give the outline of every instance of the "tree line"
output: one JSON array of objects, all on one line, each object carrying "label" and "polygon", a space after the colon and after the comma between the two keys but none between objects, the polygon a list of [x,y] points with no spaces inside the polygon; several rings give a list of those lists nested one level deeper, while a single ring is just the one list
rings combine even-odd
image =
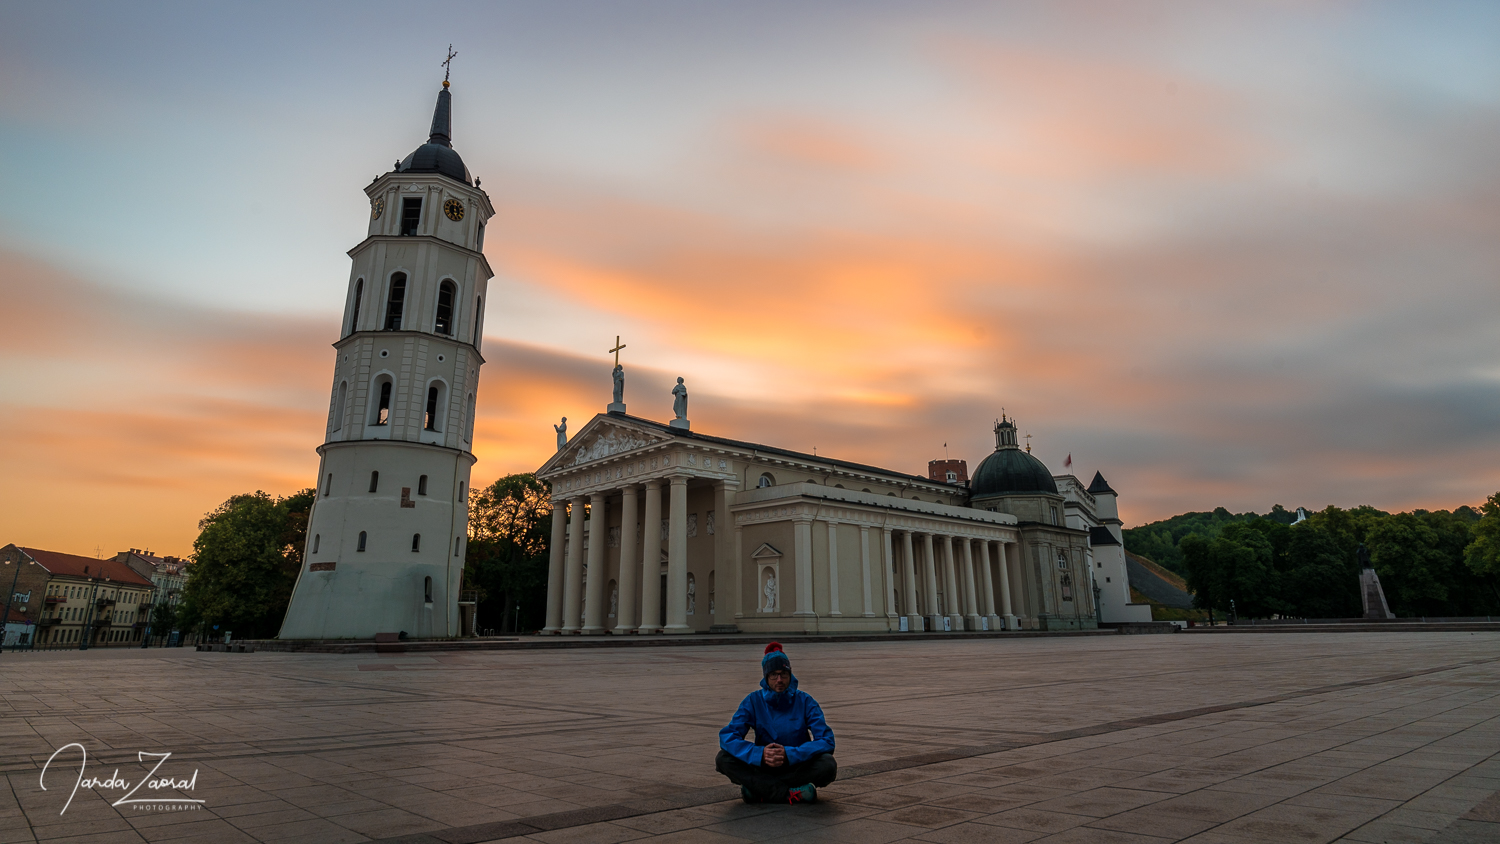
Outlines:
[{"label": "tree line", "polygon": [[1365,544],[1392,612],[1399,617],[1455,617],[1500,615],[1500,492],[1476,509],[1465,505],[1453,510],[1388,513],[1366,505],[1346,510],[1331,505],[1295,525],[1295,514],[1279,506],[1263,516],[1252,513],[1233,514],[1221,507],[1211,512],[1190,513],[1123,531],[1126,548],[1183,575],[1198,606],[1245,617],[1349,618],[1362,615],[1357,548]]},{"label": "tree line", "polygon": [[[153,630],[195,630],[213,638],[232,630],[236,639],[275,637],[278,633],[302,564],[309,517],[317,492],[309,487],[285,497],[273,497],[263,491],[234,495],[201,519],[182,596],[176,608],[161,604],[153,617]],[[489,487],[470,491],[469,531],[462,589],[478,597],[476,628],[509,632],[540,628],[545,618],[547,551],[552,519],[547,488],[530,473],[504,476]]]}]

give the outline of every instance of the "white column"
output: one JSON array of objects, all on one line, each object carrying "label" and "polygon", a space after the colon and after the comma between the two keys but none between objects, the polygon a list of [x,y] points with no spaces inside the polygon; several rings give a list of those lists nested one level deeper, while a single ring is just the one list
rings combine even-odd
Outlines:
[{"label": "white column", "polygon": [[952,536],[942,536],[941,543],[943,558],[943,574],[945,586],[945,597],[943,610],[953,631],[962,631],[964,627],[964,619],[962,614],[961,591],[956,575]]},{"label": "white column", "polygon": [[691,633],[691,628],[686,624],[687,560],[687,477],[678,475],[670,478],[668,558],[668,586],[667,625],[663,633]]},{"label": "white column", "polygon": [[606,555],[608,540],[607,498],[603,492],[590,495],[589,545],[587,556],[588,565],[583,629],[579,632],[588,635],[604,634],[605,604],[607,597],[607,574]]},{"label": "white column", "polygon": [[916,575],[917,560],[913,549],[912,532],[902,531],[904,604],[910,633],[923,630],[922,608],[918,606],[917,598]]},{"label": "white column", "polygon": [[644,634],[661,632],[660,560],[661,554],[661,483],[658,479],[645,482],[646,493],[642,529],[643,546],[641,564],[641,620],[638,632]]},{"label": "white column", "polygon": [[1006,548],[1008,543],[1000,542],[997,546],[998,557],[997,561],[1001,590],[1001,611],[1006,630],[1015,630],[1019,629],[1018,620],[1013,612],[1012,591],[1012,579],[1007,560],[1007,553]]},{"label": "white column", "polygon": [[839,587],[839,562],[837,542],[837,522],[833,520],[828,520],[827,528],[829,564],[828,569],[828,579],[830,595],[830,617],[841,617]]},{"label": "white column", "polygon": [[620,558],[618,593],[617,623],[612,632],[618,635],[632,633],[638,625],[636,613],[640,588],[638,583],[641,569],[636,555],[640,545],[637,529],[638,490],[635,485],[626,485],[622,491]]},{"label": "white column", "polygon": [[897,619],[895,592],[897,585],[894,577],[893,534],[892,528],[883,528],[881,540],[883,580],[882,588],[884,593],[885,613],[888,619]]},{"label": "white column", "polygon": [[563,601],[563,633],[574,633],[579,630],[581,611],[581,595],[583,571],[584,520],[585,500],[581,495],[570,500],[571,509]]},{"label": "white column", "polygon": [[980,563],[982,571],[982,583],[983,605],[981,609],[988,621],[990,630],[998,630],[1001,625],[1001,620],[996,613],[995,602],[995,586],[991,566],[991,559],[989,551],[990,541],[984,540],[979,543],[980,555]]},{"label": "white column", "polygon": [[932,534],[922,534],[923,544],[923,558],[922,562],[924,578],[927,595],[926,605],[927,626],[929,630],[941,631],[943,626],[941,609],[938,598],[938,590],[937,567]]},{"label": "white column", "polygon": [[735,618],[742,618],[744,609],[743,570],[743,530],[736,520],[733,535],[733,570],[736,583],[734,595],[735,605]]},{"label": "white column", "polygon": [[542,632],[549,634],[558,634],[562,628],[565,561],[564,550],[566,542],[567,518],[567,501],[559,497],[553,499],[553,518],[549,551],[549,561],[546,624]]},{"label": "white column", "polygon": [[739,595],[741,590],[740,571],[737,546],[738,532],[734,525],[730,507],[733,503],[738,485],[736,481],[717,481],[715,485],[715,531],[713,540],[714,554],[715,612],[711,621],[712,625],[726,625],[731,616],[738,617]]},{"label": "white column", "polygon": [[861,525],[859,529],[860,535],[861,559],[862,596],[863,600],[862,617],[872,617],[876,614],[873,609],[869,531],[868,526]]},{"label": "white column", "polygon": [[813,577],[812,568],[811,517],[799,516],[794,520],[794,566],[796,570],[796,609],[792,615],[799,617],[816,617],[813,602]]},{"label": "white column", "polygon": [[976,597],[977,592],[972,550],[973,540],[969,538],[961,538],[962,547],[961,564],[963,583],[963,598],[965,618],[965,628],[969,630],[980,630],[981,626]]}]

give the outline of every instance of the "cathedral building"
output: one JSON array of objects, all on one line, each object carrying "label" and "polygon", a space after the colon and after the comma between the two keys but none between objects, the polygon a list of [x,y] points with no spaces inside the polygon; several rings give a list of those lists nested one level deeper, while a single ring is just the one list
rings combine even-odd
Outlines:
[{"label": "cathedral building", "polygon": [[472,604],[460,605],[474,421],[487,283],[493,274],[482,252],[485,224],[495,210],[451,144],[451,96],[446,79],[438,96],[427,141],[365,187],[371,208],[367,236],[353,248],[340,339],[333,344],[331,389],[325,440],[318,448],[317,498],[310,515],[303,564],[279,636],[284,639],[370,638],[379,633],[404,633],[412,637],[452,637],[467,632]]},{"label": "cathedral building", "polygon": [[[1017,442],[1015,423],[1006,417],[995,424],[995,448],[968,477],[963,461],[934,461],[927,477],[691,431],[683,406],[668,425],[625,413],[617,371],[616,403],[587,423],[536,472],[551,487],[553,514],[545,633],[570,634],[639,634],[708,632],[805,633],[1087,629],[1150,609],[1129,604],[1123,554],[1095,544],[1119,539],[1115,494],[1099,475],[1087,490],[1072,475],[1056,476]],[[1114,592],[1095,587],[1107,577]]]}]

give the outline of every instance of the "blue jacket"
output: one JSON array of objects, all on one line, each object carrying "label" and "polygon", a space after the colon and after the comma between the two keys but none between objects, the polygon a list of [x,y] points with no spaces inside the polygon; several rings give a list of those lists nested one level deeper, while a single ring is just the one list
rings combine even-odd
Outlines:
[{"label": "blue jacket", "polygon": [[[820,706],[809,694],[799,692],[797,679],[793,676],[786,692],[779,694],[771,691],[763,678],[759,689],[744,697],[730,723],[719,731],[720,748],[747,764],[761,765],[764,745],[775,743],[784,746],[788,765],[795,765],[821,753],[832,753],[834,749],[834,735],[826,723]],[[744,739],[750,729],[755,731],[754,743]]]}]

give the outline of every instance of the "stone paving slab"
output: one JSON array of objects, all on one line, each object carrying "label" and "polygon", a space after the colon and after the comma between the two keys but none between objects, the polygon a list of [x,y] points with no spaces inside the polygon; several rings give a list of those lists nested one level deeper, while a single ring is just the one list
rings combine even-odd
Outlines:
[{"label": "stone paving slab", "polygon": [[[1270,637],[1119,636],[789,644],[802,687],[819,698],[837,735],[840,777],[814,806],[747,806],[712,768],[716,732],[757,678],[761,642],[695,647],[360,655],[198,653],[184,649],[5,654],[0,664],[0,841],[393,841],[422,842],[806,841],[810,842],[1119,841],[1500,841],[1500,635],[1484,632],[1408,633],[1292,633]],[[147,794],[204,801],[172,810],[118,802],[125,788],[80,788],[61,814],[78,774],[78,750],[60,752],[40,789],[41,770],[55,750],[75,741],[88,749],[87,776],[138,783],[150,768],[136,754],[171,752],[158,773],[197,781]]]}]

